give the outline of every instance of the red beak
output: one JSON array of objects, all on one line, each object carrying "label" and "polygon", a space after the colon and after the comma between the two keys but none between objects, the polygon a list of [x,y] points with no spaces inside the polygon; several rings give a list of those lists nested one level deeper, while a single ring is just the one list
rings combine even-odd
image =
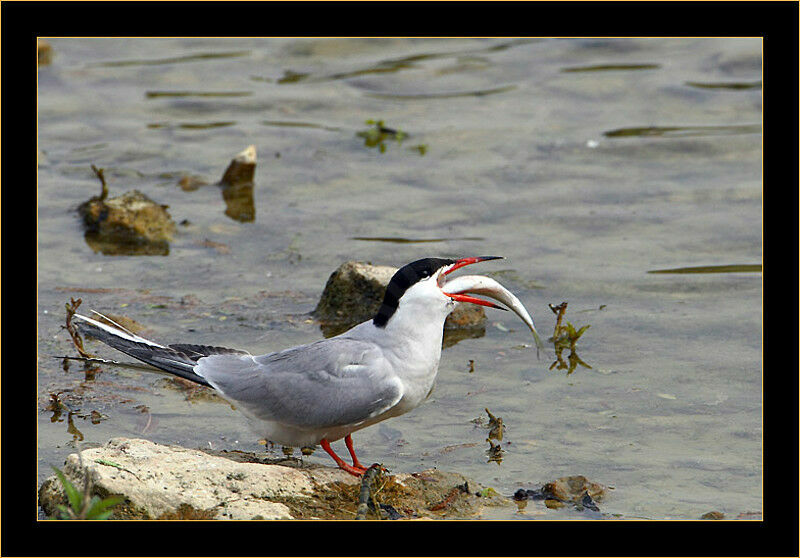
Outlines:
[{"label": "red beak", "polygon": [[462,267],[476,263],[489,260],[503,259],[503,256],[484,256],[480,257],[473,257],[458,259],[455,263],[453,267],[443,274],[446,275]]},{"label": "red beak", "polygon": [[[443,291],[445,295],[457,301],[472,303],[502,310],[507,310],[507,309],[492,302],[465,294],[451,294]],[[503,259],[503,256],[483,256],[479,257],[469,257],[456,260],[455,264],[447,271],[442,274],[447,275],[460,268],[469,265],[484,261],[499,259]]]}]

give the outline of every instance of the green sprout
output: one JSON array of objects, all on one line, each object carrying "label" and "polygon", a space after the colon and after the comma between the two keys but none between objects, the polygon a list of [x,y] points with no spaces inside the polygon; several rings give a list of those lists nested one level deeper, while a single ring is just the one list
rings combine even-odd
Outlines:
[{"label": "green sprout", "polygon": [[95,495],[91,496],[91,484],[88,469],[86,473],[84,491],[80,492],[61,470],[53,466],[56,475],[66,493],[69,505],[57,505],[59,512],[56,519],[87,520],[104,520],[109,518],[113,513],[112,507],[122,502],[125,498],[121,496],[113,496],[103,499]]}]

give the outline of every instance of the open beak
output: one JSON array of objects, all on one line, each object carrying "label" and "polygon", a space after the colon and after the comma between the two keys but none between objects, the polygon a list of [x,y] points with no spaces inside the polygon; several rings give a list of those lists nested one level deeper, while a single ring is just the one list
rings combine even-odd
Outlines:
[{"label": "open beak", "polygon": [[[461,293],[468,291],[456,291],[448,288],[449,293],[443,291],[445,295],[459,302],[467,302],[503,310],[508,310],[489,301],[474,297]],[[453,267],[443,273],[443,276],[447,275],[460,268],[472,264],[490,260],[503,259],[503,256],[482,256],[476,257],[463,258],[456,261]]]},{"label": "open beak", "polygon": [[[488,277],[475,275],[455,277],[447,281],[442,287],[443,293],[454,300],[476,304],[506,310],[507,309],[485,300],[465,294],[469,293],[478,294],[490,297],[504,304],[518,315],[529,328],[532,333],[538,350],[545,348],[535,327],[533,320],[523,305],[516,296],[496,281]],[[454,266],[443,275],[448,274],[461,267],[482,261],[494,259],[499,259],[499,257],[485,257],[465,258],[458,260]]]}]

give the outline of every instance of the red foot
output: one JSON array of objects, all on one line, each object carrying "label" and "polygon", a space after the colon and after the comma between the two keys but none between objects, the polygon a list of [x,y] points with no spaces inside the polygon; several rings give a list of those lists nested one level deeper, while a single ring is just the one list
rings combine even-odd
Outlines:
[{"label": "red foot", "polygon": [[353,462],[353,466],[357,468],[364,469],[362,470],[366,471],[368,467],[364,467],[359,461],[354,451],[352,439],[349,433],[345,438],[345,443],[348,450],[351,456]]},{"label": "red foot", "polygon": [[[334,460],[337,463],[338,467],[350,474],[356,476],[361,476],[366,472],[367,468],[364,467],[354,458],[354,465],[352,466],[343,461],[332,449],[329,443],[326,439],[322,439],[320,443],[322,447]],[[349,435],[346,438],[347,441],[349,439],[348,449],[353,457],[355,458],[352,448],[352,441]]]}]

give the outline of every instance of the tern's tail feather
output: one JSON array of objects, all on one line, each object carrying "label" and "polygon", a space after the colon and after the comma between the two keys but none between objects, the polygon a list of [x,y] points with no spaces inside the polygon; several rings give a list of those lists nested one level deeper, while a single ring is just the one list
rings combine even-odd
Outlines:
[{"label": "tern's tail feather", "polygon": [[[197,345],[178,345],[164,346],[153,342],[132,333],[118,324],[111,325],[77,314],[73,316],[81,320],[75,324],[84,332],[112,347],[141,361],[175,375],[203,385],[210,386],[208,382],[193,371],[199,358],[213,354],[230,353],[244,353],[237,350]],[[110,322],[115,323],[102,315],[97,314]]]}]

